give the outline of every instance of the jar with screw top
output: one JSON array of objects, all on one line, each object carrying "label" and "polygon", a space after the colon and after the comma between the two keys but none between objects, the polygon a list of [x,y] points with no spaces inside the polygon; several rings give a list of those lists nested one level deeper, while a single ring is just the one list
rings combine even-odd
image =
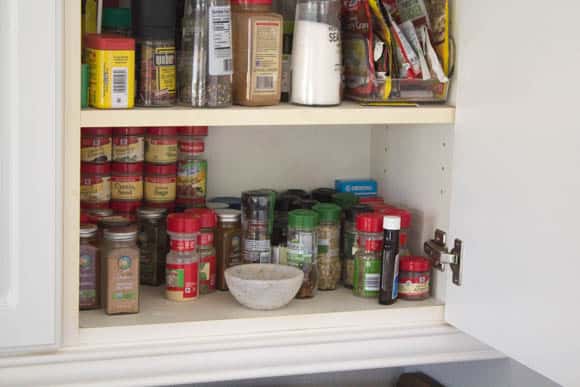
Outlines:
[{"label": "jar with screw top", "polygon": [[380,280],[383,242],[383,218],[381,214],[367,213],[361,213],[356,218],[356,226],[357,232],[358,244],[354,259],[353,288],[353,294],[360,297],[377,297],[380,290]]},{"label": "jar with screw top", "polygon": [[272,197],[271,192],[260,190],[248,191],[242,193],[242,254],[244,263],[271,263],[271,257],[270,208],[273,208]]},{"label": "jar with screw top", "polygon": [[340,219],[340,237],[339,254],[341,261],[342,267],[342,271],[344,271],[345,255],[344,240],[346,213],[351,207],[357,204],[359,199],[352,193],[337,193],[333,195],[333,202],[341,208]]},{"label": "jar with screw top", "polygon": [[81,224],[80,231],[80,251],[79,272],[80,276],[79,280],[80,284],[79,291],[79,306],[80,310],[96,309],[100,307],[100,250],[97,238],[97,233],[98,229],[96,225],[90,224]]},{"label": "jar with screw top", "polygon": [[91,163],[106,163],[112,160],[112,128],[104,128],[81,128],[81,161]]},{"label": "jar with screw top", "polygon": [[114,162],[127,163],[140,163],[144,161],[145,151],[145,128],[139,127],[122,127],[113,129],[113,137],[112,158]]},{"label": "jar with screw top", "polygon": [[81,180],[80,195],[81,207],[84,209],[89,209],[108,208],[110,204],[111,194],[111,167],[109,163],[105,164],[81,163]]},{"label": "jar with screw top", "polygon": [[140,208],[137,212],[139,231],[138,245],[140,250],[140,282],[142,285],[159,286],[165,281],[165,272],[166,256],[168,252],[168,241],[166,223],[167,210],[158,208]]},{"label": "jar with screw top", "polygon": [[158,208],[166,208],[173,207],[176,197],[176,165],[174,164],[165,165],[147,164],[145,169],[144,198],[147,206]]},{"label": "jar with screw top", "polygon": [[178,128],[178,160],[205,159],[205,141],[209,131],[207,126],[187,126]]},{"label": "jar with screw top", "polygon": [[355,205],[346,211],[344,231],[343,234],[343,251],[344,255],[343,260],[343,268],[342,272],[343,276],[343,282],[346,288],[352,288],[354,280],[355,256],[358,244],[357,240],[358,238],[358,234],[356,224],[356,218],[359,214],[368,213],[372,213],[373,211],[371,207],[366,205]]},{"label": "jar with screw top", "polygon": [[228,268],[242,264],[241,255],[241,212],[237,210],[228,209],[216,210],[218,218],[218,224],[216,232],[216,238],[215,242],[217,261],[217,274],[216,285],[217,289],[224,291],[228,289],[224,273]]},{"label": "jar with screw top", "polygon": [[199,253],[198,242],[200,227],[200,223],[199,218],[186,214],[170,214],[167,219],[167,228],[170,239],[170,251],[167,256],[166,265],[166,290],[165,295],[168,300],[179,302],[187,302],[195,300],[199,297],[199,264],[200,258]]},{"label": "jar with screw top", "polygon": [[88,217],[87,222],[93,224],[98,225],[100,221],[102,218],[114,215],[113,210],[109,208],[104,208],[102,209],[97,209],[89,210],[87,213]]},{"label": "jar with screw top", "polygon": [[147,129],[147,134],[145,148],[145,159],[148,163],[163,164],[171,164],[176,162],[178,157],[178,150],[177,127],[151,127]]},{"label": "jar with screw top", "polygon": [[399,298],[414,301],[424,300],[428,298],[430,293],[431,269],[431,261],[425,257],[404,256],[400,258],[399,271],[399,283],[398,292]]},{"label": "jar with screw top", "polygon": [[138,313],[139,311],[139,250],[136,244],[137,236],[137,228],[133,226],[109,228],[104,230],[103,256],[106,264],[105,297],[105,311],[108,315]]},{"label": "jar with screw top", "polygon": [[186,214],[195,216],[199,218],[201,227],[198,239],[198,243],[200,256],[199,275],[200,294],[208,294],[216,290],[217,265],[216,252],[214,244],[215,240],[215,234],[217,223],[217,216],[215,211],[205,208],[195,208],[186,210]]},{"label": "jar with screw top", "polygon": [[143,163],[112,163],[111,194],[112,201],[136,201],[140,202],[143,198]]},{"label": "jar with screw top", "polygon": [[341,264],[339,256],[340,232],[340,207],[331,203],[321,203],[312,208],[317,212],[319,217],[318,236],[318,256],[317,260],[319,275],[319,282],[318,284],[319,290],[336,290],[341,276]]},{"label": "jar with screw top", "polygon": [[288,218],[288,235],[287,264],[301,269],[304,273],[304,278],[303,283],[296,297],[299,298],[311,298],[315,296],[318,288],[319,274],[319,269],[317,263],[317,253],[318,247],[317,232],[318,220],[319,216],[316,211],[299,209],[290,212]]}]

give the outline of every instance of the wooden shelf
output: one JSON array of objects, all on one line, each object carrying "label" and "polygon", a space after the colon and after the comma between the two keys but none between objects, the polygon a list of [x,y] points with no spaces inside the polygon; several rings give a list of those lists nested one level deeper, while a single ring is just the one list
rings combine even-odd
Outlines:
[{"label": "wooden shelf", "polygon": [[236,106],[224,109],[195,109],[184,107],[158,108],[137,108],[129,110],[106,110],[86,109],[81,112],[81,127],[161,126],[174,126],[197,125],[220,126],[262,126],[275,125],[280,126],[303,125],[375,125],[398,124],[452,124],[455,120],[455,108],[447,105],[431,105],[415,107],[364,107],[352,102],[346,102],[339,106],[333,107],[308,107],[285,104],[269,107],[252,108]]}]

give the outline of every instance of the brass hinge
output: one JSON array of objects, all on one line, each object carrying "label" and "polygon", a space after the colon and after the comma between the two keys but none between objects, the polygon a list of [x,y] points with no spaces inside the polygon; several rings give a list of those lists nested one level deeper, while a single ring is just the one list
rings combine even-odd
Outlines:
[{"label": "brass hinge", "polygon": [[450,265],[452,272],[452,279],[454,284],[461,287],[461,263],[462,241],[455,238],[454,247],[450,252],[448,248],[446,240],[447,236],[445,232],[441,230],[436,230],[434,239],[424,243],[424,250],[426,254],[432,261],[433,267],[443,272],[445,271],[445,265]]}]

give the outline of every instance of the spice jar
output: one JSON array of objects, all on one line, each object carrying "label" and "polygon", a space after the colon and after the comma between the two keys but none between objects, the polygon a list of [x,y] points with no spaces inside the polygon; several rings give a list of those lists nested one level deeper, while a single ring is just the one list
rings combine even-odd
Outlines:
[{"label": "spice jar", "polygon": [[165,165],[146,164],[145,173],[145,200],[148,205],[152,205],[155,207],[159,207],[159,205],[166,205],[173,206],[176,196],[176,168],[175,164]]},{"label": "spice jar", "polygon": [[228,289],[224,273],[228,268],[242,264],[241,255],[241,212],[237,210],[226,209],[224,210],[217,210],[218,222],[218,226],[216,232],[216,239],[215,243],[217,262],[217,274],[216,283],[217,289],[224,291]]},{"label": "spice jar", "polygon": [[355,205],[346,211],[343,236],[343,265],[342,276],[345,287],[352,288],[354,280],[355,255],[357,250],[358,242],[358,234],[356,224],[356,218],[359,214],[368,213],[373,213],[372,208],[366,205]]},{"label": "spice jar", "polygon": [[341,12],[342,2],[338,0],[298,0],[296,11],[296,22],[294,26],[294,34],[291,65],[292,73],[291,102],[295,104],[317,106],[328,106],[341,104],[341,96],[342,61],[341,44]]},{"label": "spice jar", "polygon": [[166,290],[165,295],[168,300],[179,302],[185,302],[192,301],[198,298],[199,294],[199,263],[200,259],[197,243],[199,236],[200,226],[200,222],[198,218],[187,214],[170,214],[167,219],[167,227],[170,238],[170,251],[167,256],[166,271]]},{"label": "spice jar", "polygon": [[143,198],[143,163],[113,163],[112,166],[111,191],[111,197],[113,201],[141,201]]},{"label": "spice jar", "polygon": [[205,208],[194,208],[186,211],[186,213],[198,217],[200,221],[201,228],[198,241],[200,256],[199,276],[200,294],[208,294],[216,290],[216,286],[217,267],[216,252],[214,245],[215,235],[215,229],[217,225],[217,216],[215,211]]},{"label": "spice jar", "polygon": [[426,258],[409,256],[400,258],[399,273],[399,286],[398,290],[399,298],[413,301],[424,300],[429,298],[431,274],[431,262]]},{"label": "spice jar", "polygon": [[152,127],[147,129],[147,135],[145,147],[145,160],[150,163],[163,164],[171,164],[177,161],[178,152],[177,127]]},{"label": "spice jar", "polygon": [[87,214],[88,215],[87,222],[93,224],[98,225],[102,218],[106,217],[111,216],[114,214],[112,209],[108,208],[105,208],[101,209],[97,209],[89,210]]},{"label": "spice jar", "polygon": [[142,106],[169,106],[176,103],[176,58],[175,35],[176,9],[176,0],[141,0],[134,3],[134,10],[136,22],[138,81],[139,81],[138,104]]},{"label": "spice jar", "polygon": [[177,171],[176,194],[179,202],[185,204],[185,207],[193,207],[203,205],[205,202],[207,191],[207,160],[191,159],[189,160],[179,160],[177,164]]},{"label": "spice jar", "polygon": [[270,210],[272,197],[270,192],[259,190],[255,191],[242,192],[242,255],[244,263],[271,263],[271,257]]},{"label": "spice jar", "polygon": [[208,135],[208,126],[187,126],[178,128],[178,160],[205,159],[205,139]]},{"label": "spice jar", "polygon": [[287,264],[301,269],[304,273],[304,278],[303,283],[296,297],[299,298],[311,298],[315,296],[316,292],[319,287],[318,283],[319,277],[317,262],[317,253],[318,245],[316,228],[318,224],[318,213],[311,210],[304,210],[300,209],[289,212],[288,223],[288,239]]},{"label": "spice jar", "polygon": [[196,107],[223,107],[232,105],[232,77],[233,69],[231,19],[230,0],[185,0],[184,15],[182,22],[181,49],[178,67],[179,95],[180,104]]},{"label": "spice jar", "polygon": [[119,35],[127,37],[131,36],[132,19],[131,18],[131,8],[103,8],[102,15],[102,34],[110,34]]},{"label": "spice jar", "polygon": [[139,163],[144,161],[145,145],[145,128],[139,127],[122,127],[113,129],[113,137],[112,158],[114,162],[131,163]]},{"label": "spice jar", "polygon": [[105,257],[106,266],[105,311],[108,315],[135,313],[139,313],[139,250],[136,244],[137,236],[137,228],[133,226],[110,228],[104,230],[103,256]]},{"label": "spice jar", "polygon": [[81,207],[85,209],[108,208],[111,197],[111,169],[110,164],[103,164],[81,163],[81,182],[80,193]]},{"label": "spice jar", "polygon": [[287,254],[287,241],[288,219],[289,212],[301,208],[300,203],[300,197],[288,194],[281,194],[276,199],[275,212],[272,236],[271,238],[272,248],[272,263],[277,264],[286,264]]},{"label": "spice jar", "polygon": [[112,147],[111,145],[112,141],[111,137],[112,133],[112,128],[81,128],[81,161],[91,163],[106,163],[111,161],[112,157]]},{"label": "spice jar", "polygon": [[339,254],[342,264],[342,271],[344,271],[345,250],[344,245],[345,222],[346,216],[346,211],[358,203],[358,197],[351,193],[337,193],[333,195],[333,202],[341,208],[340,221],[340,235]]},{"label": "spice jar", "polygon": [[140,208],[137,213],[139,232],[138,244],[140,251],[140,283],[144,285],[159,286],[165,279],[165,272],[166,256],[168,252],[168,241],[166,223],[167,212],[165,209],[153,208]]},{"label": "spice jar", "polygon": [[271,12],[272,0],[232,0],[232,17],[234,58],[235,56],[233,77],[234,87],[234,103],[249,106],[265,106],[279,104],[281,95],[283,21],[281,15]]},{"label": "spice jar", "polygon": [[337,205],[329,203],[320,203],[312,209],[318,213],[319,218],[318,237],[318,255],[317,259],[318,263],[319,279],[319,290],[335,290],[341,277],[341,265],[339,256],[340,234],[340,215],[341,209]]},{"label": "spice jar", "polygon": [[321,203],[332,203],[332,200],[333,196],[336,192],[336,190],[331,188],[320,188],[313,190],[311,193],[312,199],[313,199]]},{"label": "spice jar", "polygon": [[354,260],[353,287],[353,294],[360,297],[377,297],[380,289],[380,280],[383,240],[383,218],[380,214],[368,213],[363,213],[356,216],[356,225],[358,242]]},{"label": "spice jar", "polygon": [[81,224],[80,231],[80,249],[79,272],[80,276],[79,299],[79,306],[80,310],[96,309],[100,307],[100,251],[97,240],[97,226],[92,224]]}]

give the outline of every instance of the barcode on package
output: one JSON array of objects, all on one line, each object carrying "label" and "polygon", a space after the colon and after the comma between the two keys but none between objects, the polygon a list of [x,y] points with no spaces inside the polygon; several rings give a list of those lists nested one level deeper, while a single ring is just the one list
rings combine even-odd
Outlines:
[{"label": "barcode on package", "polygon": [[256,90],[259,91],[265,91],[274,90],[274,77],[271,75],[260,75],[256,76]]},{"label": "barcode on package", "polygon": [[124,67],[117,67],[112,69],[112,85],[111,102],[113,108],[124,108],[128,107],[128,69]]},{"label": "barcode on package", "polygon": [[367,291],[379,291],[380,285],[380,275],[378,274],[367,274],[365,275],[364,286],[364,290]]},{"label": "barcode on package", "polygon": [[233,71],[231,27],[231,14],[229,6],[212,6],[209,10],[209,75],[214,76],[232,75]]}]

